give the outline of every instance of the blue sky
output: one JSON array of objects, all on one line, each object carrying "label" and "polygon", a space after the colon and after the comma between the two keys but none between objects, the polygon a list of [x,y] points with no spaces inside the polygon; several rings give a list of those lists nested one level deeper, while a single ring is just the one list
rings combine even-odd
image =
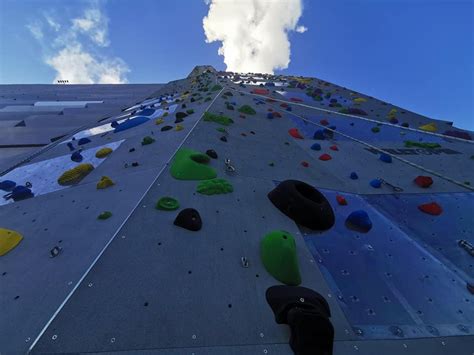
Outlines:
[{"label": "blue sky", "polygon": [[[474,1],[401,0],[303,1],[302,15],[295,7],[288,11],[275,10],[271,13],[276,22],[287,20],[290,27],[304,26],[308,29],[304,34],[289,30],[288,37],[291,46],[290,61],[287,69],[275,70],[276,73],[314,76],[378,98],[430,117],[454,121],[456,126],[474,130],[474,60],[473,55]],[[92,81],[126,81],[130,83],[162,83],[186,76],[195,64],[211,64],[217,69],[225,70],[224,57],[218,55],[219,41],[207,43],[202,19],[208,14],[209,6],[202,0],[155,1],[147,0],[69,1],[59,0],[0,0],[0,83],[51,83],[62,75],[85,76],[77,67],[86,61],[95,67],[90,75]],[[285,57],[275,39],[261,30],[260,41],[270,41],[267,53],[263,49],[254,64],[280,63]],[[230,55],[226,55],[226,63],[231,61]],[[77,61],[67,61],[72,55]],[[87,8],[98,11],[86,13]],[[294,15],[280,14],[290,12]]]}]

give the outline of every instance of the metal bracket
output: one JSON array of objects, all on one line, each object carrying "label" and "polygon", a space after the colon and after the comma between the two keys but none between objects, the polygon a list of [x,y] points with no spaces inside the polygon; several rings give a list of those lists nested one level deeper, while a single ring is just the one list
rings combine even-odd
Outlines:
[{"label": "metal bracket", "polygon": [[378,179],[382,182],[381,183],[386,185],[392,188],[393,190],[393,191],[397,192],[401,192],[404,190],[401,188],[396,186],[389,183],[385,180],[379,177]]},{"label": "metal bracket", "polygon": [[62,249],[61,247],[56,246],[50,250],[50,258],[53,258],[57,256],[61,253]]},{"label": "metal bracket", "polygon": [[245,257],[241,257],[241,261],[242,267],[247,268],[249,267],[249,262],[247,258]]},{"label": "metal bracket", "polygon": [[235,167],[231,164],[231,160],[227,158],[225,160],[226,171],[230,173],[234,173],[236,171]]}]

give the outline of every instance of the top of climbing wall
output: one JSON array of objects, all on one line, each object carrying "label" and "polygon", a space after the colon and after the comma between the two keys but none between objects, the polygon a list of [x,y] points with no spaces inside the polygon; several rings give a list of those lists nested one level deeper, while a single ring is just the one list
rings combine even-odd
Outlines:
[{"label": "top of climbing wall", "polygon": [[[0,287],[1,291],[0,353],[149,352],[160,354],[319,354],[470,354],[474,340],[474,226],[471,213],[474,209],[474,133],[453,127],[453,123],[432,119],[316,78],[246,73],[217,72],[210,66],[196,66],[187,78],[160,85],[136,86],[62,86],[29,86],[1,87],[0,123],[10,116],[27,127],[47,112],[59,134],[44,133],[42,144],[3,159],[0,146]],[[91,111],[109,101],[114,101],[105,112]],[[15,145],[15,131],[9,138]]]}]

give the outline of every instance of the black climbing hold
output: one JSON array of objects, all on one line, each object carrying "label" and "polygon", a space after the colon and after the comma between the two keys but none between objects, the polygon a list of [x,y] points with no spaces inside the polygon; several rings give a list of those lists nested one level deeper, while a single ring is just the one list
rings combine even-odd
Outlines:
[{"label": "black climbing hold", "polygon": [[73,142],[68,142],[67,145],[70,150],[70,151],[74,151],[75,148],[74,147],[72,143]]},{"label": "black climbing hold", "polygon": [[131,148],[130,150],[129,148],[129,152],[134,152],[135,150],[135,148]]},{"label": "black climbing hold", "polygon": [[112,121],[111,123],[111,127],[114,128],[118,126],[120,124],[116,121]]},{"label": "black climbing hold", "polygon": [[318,190],[302,181],[294,180],[286,180],[281,183],[267,195],[274,205],[282,212],[297,223],[313,230],[326,230],[332,227],[335,222],[335,218],[333,210],[328,200]]},{"label": "black climbing hold", "polygon": [[177,119],[181,119],[180,123],[181,122],[182,122],[183,119],[188,116],[186,113],[182,112],[178,112],[175,114],[176,118]]},{"label": "black climbing hold", "polygon": [[210,149],[206,151],[206,154],[210,157],[214,159],[217,159],[218,157],[217,152],[216,154],[215,150]]},{"label": "black climbing hold", "polygon": [[223,135],[220,139],[221,141],[226,142],[227,142],[227,138],[224,136]]},{"label": "black climbing hold", "polygon": [[172,129],[174,127],[170,126],[165,126],[161,128],[161,131],[167,131]]},{"label": "black climbing hold", "polygon": [[332,324],[329,319],[331,316],[329,305],[322,295],[310,289],[304,287],[286,286],[274,286],[267,289],[266,294],[266,299],[275,314],[275,319],[278,324],[288,324],[290,328],[291,332],[289,343],[295,354],[332,354],[334,337],[334,329]]},{"label": "black climbing hold", "polygon": [[177,119],[173,122],[176,123],[180,123],[184,121],[182,118],[175,118]]},{"label": "black climbing hold", "polygon": [[71,158],[72,161],[77,162],[81,162],[83,160],[83,156],[79,153],[82,153],[79,151],[75,151],[77,152],[72,153]]},{"label": "black climbing hold", "polygon": [[80,139],[79,138],[78,145],[83,145],[91,142],[91,140],[89,138],[85,137]]},{"label": "black climbing hold", "polygon": [[133,161],[132,166],[135,167],[139,166],[139,163],[138,162],[134,162]]},{"label": "black climbing hold", "polygon": [[202,227],[202,221],[198,211],[192,208],[186,208],[179,212],[179,213],[174,221],[174,225],[187,229],[191,231],[199,231]]}]

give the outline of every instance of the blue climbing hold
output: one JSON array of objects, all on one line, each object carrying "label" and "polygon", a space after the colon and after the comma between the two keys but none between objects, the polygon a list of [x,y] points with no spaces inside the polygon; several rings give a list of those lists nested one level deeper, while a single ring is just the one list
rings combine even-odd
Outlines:
[{"label": "blue climbing hold", "polygon": [[358,178],[358,176],[356,172],[351,172],[350,177],[352,180],[357,180]]},{"label": "blue climbing hold", "polygon": [[374,179],[370,181],[370,185],[375,188],[380,188],[382,183],[380,179]]},{"label": "blue climbing hold", "polygon": [[317,130],[314,134],[313,139],[319,140],[323,140],[325,139],[325,135],[323,130]]},{"label": "blue climbing hold", "polygon": [[144,109],[136,113],[137,116],[148,116],[152,115],[155,111],[156,110],[149,108],[145,108],[147,109]]},{"label": "blue climbing hold", "polygon": [[10,194],[5,195],[4,197],[6,200],[11,199],[15,201],[23,200],[29,198],[33,197],[34,195],[29,188],[25,187],[27,186],[17,185]]},{"label": "blue climbing hold", "polygon": [[83,160],[83,156],[80,153],[80,151],[75,151],[77,152],[72,153],[71,158],[72,161],[77,162],[81,162]]},{"label": "blue climbing hold", "polygon": [[0,182],[0,189],[6,191],[11,191],[16,185],[17,184],[13,181],[9,180],[5,180]]},{"label": "blue climbing hold", "polygon": [[386,163],[392,163],[392,157],[389,155],[385,153],[381,153],[380,157],[378,158],[382,161]]},{"label": "blue climbing hold", "polygon": [[290,106],[289,105],[286,109],[286,111],[292,111],[292,107]]},{"label": "blue climbing hold", "polygon": [[117,121],[112,121],[110,124],[112,128],[115,128],[120,125],[119,124]]},{"label": "blue climbing hold", "polygon": [[89,138],[85,137],[80,139],[79,138],[78,145],[83,145],[91,142],[91,140]]},{"label": "blue climbing hold", "polygon": [[273,119],[274,117],[273,113],[272,112],[268,112],[270,113],[267,113],[267,118],[269,119]]},{"label": "blue climbing hold", "polygon": [[317,151],[321,150],[321,145],[318,143],[314,143],[311,147],[311,149]]},{"label": "blue climbing hold", "polygon": [[361,210],[357,210],[353,212],[347,217],[347,218],[345,223],[348,228],[354,230],[361,232],[367,233],[372,227],[372,223],[368,215],[365,211]]},{"label": "blue climbing hold", "polygon": [[120,132],[137,126],[149,121],[150,120],[148,117],[142,116],[136,116],[120,124],[115,128],[114,133]]},{"label": "blue climbing hold", "polygon": [[70,150],[70,151],[74,151],[75,148],[74,147],[72,143],[73,142],[68,142],[67,145]]}]

